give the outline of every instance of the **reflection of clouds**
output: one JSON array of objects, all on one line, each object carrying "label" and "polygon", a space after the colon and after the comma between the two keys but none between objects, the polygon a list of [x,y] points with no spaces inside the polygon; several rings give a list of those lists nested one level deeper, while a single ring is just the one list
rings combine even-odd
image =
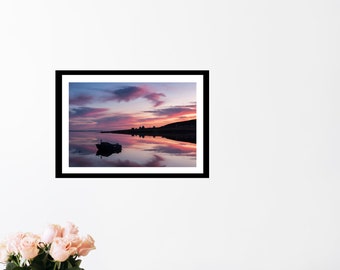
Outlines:
[{"label": "reflection of clouds", "polygon": [[160,162],[165,160],[161,157],[157,155],[154,155],[154,157],[151,161],[146,163],[144,166],[147,167],[165,167],[165,165],[161,165],[160,163],[162,163]]},{"label": "reflection of clouds", "polygon": [[123,147],[123,148],[132,146],[136,144],[138,144],[137,137],[135,136],[124,134],[125,135],[120,134],[108,133],[98,133],[98,140],[96,141],[100,141],[100,140],[112,143],[118,143],[122,145]]},{"label": "reflection of clouds", "polygon": [[70,144],[69,147],[70,154],[85,155],[93,154],[94,153],[92,145],[76,145]]},{"label": "reflection of clouds", "polygon": [[195,149],[175,146],[173,145],[164,145],[166,146],[161,145],[159,146],[157,146],[150,149],[144,149],[147,151],[156,151],[161,153],[174,154],[185,154],[196,155]]},{"label": "reflection of clouds", "polygon": [[175,154],[184,154],[196,156],[196,144],[185,142],[175,142],[172,140],[167,138],[156,136],[157,137],[147,136],[143,137],[141,140],[145,146],[146,144],[148,148],[144,148],[143,150],[152,152],[153,151],[160,153]]},{"label": "reflection of clouds", "polygon": [[129,160],[120,160],[109,162],[108,163],[109,166],[118,167],[165,167],[165,165],[161,165],[161,163],[164,159],[158,155],[154,155],[151,159],[152,160],[147,161],[144,163],[133,162]]},{"label": "reflection of clouds", "polygon": [[70,159],[70,167],[165,167],[167,166],[161,164],[163,160],[165,159],[158,155],[153,155],[153,157],[149,160],[144,163],[132,162],[134,161],[128,160],[122,160],[118,159],[116,160],[112,160],[112,156],[105,158],[107,157],[99,157],[98,155],[98,159],[85,159],[81,157],[75,157],[71,156]]},{"label": "reflection of clouds", "polygon": [[89,159],[85,159],[80,156],[76,156],[78,157],[70,157],[69,161],[70,167],[93,167],[93,164],[91,160]]},{"label": "reflection of clouds", "polygon": [[[132,147],[140,145],[140,143],[143,143],[144,147],[142,150],[145,151],[172,154],[182,154],[186,156],[191,156],[196,157],[196,144],[188,143],[173,143],[173,141],[163,137],[157,136],[149,136],[141,137],[137,135],[134,136],[130,135],[124,135],[120,137],[119,143],[124,144],[125,147]],[[110,137],[106,137],[107,140]],[[133,139],[130,137],[134,137]]]}]

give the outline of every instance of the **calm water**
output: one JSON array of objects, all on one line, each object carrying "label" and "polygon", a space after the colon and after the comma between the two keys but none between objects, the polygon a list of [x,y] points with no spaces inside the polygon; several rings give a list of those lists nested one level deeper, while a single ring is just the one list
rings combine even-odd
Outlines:
[{"label": "calm water", "polygon": [[[69,147],[70,167],[196,167],[196,144],[192,143],[173,140],[168,139],[157,136],[157,137],[146,136],[143,138],[138,136],[134,136],[122,134],[117,134],[93,132],[70,132],[70,142]],[[96,144],[102,142],[119,143],[122,147],[121,153],[113,153],[108,156],[103,156],[97,153],[97,149]]]}]

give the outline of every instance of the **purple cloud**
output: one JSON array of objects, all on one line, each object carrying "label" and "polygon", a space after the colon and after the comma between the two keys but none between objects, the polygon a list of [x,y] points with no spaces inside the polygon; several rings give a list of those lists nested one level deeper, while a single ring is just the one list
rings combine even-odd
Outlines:
[{"label": "purple cloud", "polygon": [[164,101],[159,100],[166,95],[159,93],[151,92],[147,89],[142,87],[132,86],[128,86],[130,87],[127,87],[112,91],[109,91],[110,95],[111,96],[105,97],[105,101],[114,100],[119,102],[123,101],[127,102],[140,98],[144,98],[150,101],[154,104],[154,107],[161,105]]},{"label": "purple cloud", "polygon": [[162,116],[172,117],[175,116],[181,116],[187,114],[195,114],[196,112],[196,105],[189,105],[185,106],[172,106],[167,108],[149,111],[145,111],[147,112],[155,114],[153,115]]},{"label": "purple cloud", "polygon": [[140,87],[130,86],[131,87],[127,87],[110,92],[114,95],[111,98],[111,100],[115,100],[119,102],[123,101],[127,102],[141,97],[145,95],[147,92],[146,90]]},{"label": "purple cloud", "polygon": [[154,103],[154,107],[156,107],[164,103],[165,102],[160,100],[161,97],[165,97],[165,95],[161,93],[151,93],[146,95],[143,97]]},{"label": "purple cloud", "polygon": [[70,115],[70,117],[95,117],[108,111],[108,109],[104,108],[98,108],[82,107],[78,107],[76,108],[71,108],[69,113]]},{"label": "purple cloud", "polygon": [[84,105],[90,103],[93,99],[93,97],[91,96],[85,95],[81,95],[76,97],[70,98],[69,102],[70,104],[71,105]]}]

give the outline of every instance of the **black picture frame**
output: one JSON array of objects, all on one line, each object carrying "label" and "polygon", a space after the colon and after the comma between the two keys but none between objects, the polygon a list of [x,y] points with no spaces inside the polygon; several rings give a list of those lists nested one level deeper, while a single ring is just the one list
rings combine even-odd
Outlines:
[{"label": "black picture frame", "polygon": [[[56,100],[55,117],[56,138],[55,143],[55,178],[209,178],[209,70],[55,70],[55,96]],[[194,146],[192,141],[179,140],[170,138],[171,143],[184,144],[194,147],[196,156],[191,158],[197,164],[188,167],[159,165],[161,166],[149,165],[116,166],[86,165],[85,160],[74,165],[73,163],[83,157],[79,155],[73,158],[74,153],[78,153],[71,145],[71,138],[86,134],[72,127],[79,123],[74,120],[77,112],[88,109],[85,105],[85,99],[94,99],[99,91],[109,95],[108,89],[95,89],[100,85],[112,84],[122,87],[115,92],[116,96],[119,91],[144,91],[144,95],[140,94],[140,100],[152,101],[153,106],[157,105],[160,97],[167,96],[162,94],[148,91],[139,86],[131,86],[127,85],[146,84],[175,85],[177,84],[195,86],[196,100],[194,100],[196,117],[190,124],[194,124],[195,137]],[[119,135],[123,137],[130,136],[137,136],[133,138],[149,138],[147,132],[152,132],[150,127],[143,128],[141,137],[141,127],[134,129],[129,134]],[[93,95],[87,96],[77,97],[77,104],[71,96],[84,86]],[[163,125],[161,128],[155,128],[161,135],[152,136],[152,138],[167,138],[162,136],[165,129]],[[97,155],[101,147],[108,146],[113,151],[115,146],[97,142]],[[179,127],[179,131],[175,131],[176,136],[183,132],[192,132],[190,131],[182,131],[186,128]],[[88,132],[111,133],[111,131],[96,130]],[[119,107],[127,100],[119,99]],[[92,154],[83,154],[84,157],[93,158]],[[173,157],[180,158],[180,152],[172,155]],[[164,109],[173,109],[177,106],[169,106]],[[119,148],[114,157],[119,157]],[[186,120],[178,124],[183,126]],[[168,124],[168,129],[175,127]],[[109,109],[101,108],[101,112]],[[105,162],[113,155],[105,158]],[[83,151],[79,150],[80,154],[89,150]],[[178,103],[180,104],[180,97]]]}]

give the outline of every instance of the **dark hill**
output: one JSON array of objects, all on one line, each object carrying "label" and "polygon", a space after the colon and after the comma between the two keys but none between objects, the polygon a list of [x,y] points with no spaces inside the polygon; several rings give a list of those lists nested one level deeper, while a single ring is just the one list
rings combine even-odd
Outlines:
[{"label": "dark hill", "polygon": [[184,129],[192,128],[196,129],[196,119],[191,120],[186,121],[171,123],[160,127],[160,129],[177,129],[186,128]]}]

